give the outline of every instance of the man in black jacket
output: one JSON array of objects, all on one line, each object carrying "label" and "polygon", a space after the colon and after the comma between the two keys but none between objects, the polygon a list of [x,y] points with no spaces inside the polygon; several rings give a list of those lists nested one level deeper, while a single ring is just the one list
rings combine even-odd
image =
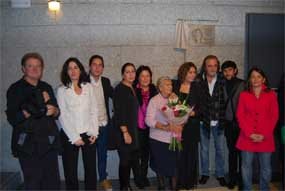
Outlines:
[{"label": "man in black jacket", "polygon": [[95,90],[96,99],[98,106],[98,113],[99,131],[99,135],[96,141],[97,152],[98,164],[98,169],[100,185],[104,190],[108,190],[112,188],[111,182],[107,178],[107,174],[106,170],[107,160],[108,132],[110,128],[111,122],[110,118],[109,109],[109,100],[113,95],[113,88],[108,78],[102,76],[104,68],[104,60],[102,56],[98,55],[94,55],[89,59],[90,75],[90,83],[94,86]]},{"label": "man in black jacket", "polygon": [[201,103],[200,105],[201,119],[202,123],[200,131],[200,141],[201,149],[200,153],[201,157],[201,173],[202,177],[199,181],[200,184],[206,184],[209,178],[209,158],[210,138],[211,132],[214,138],[215,148],[215,174],[218,181],[221,186],[225,186],[226,184],[224,177],[224,131],[225,103],[222,77],[219,74],[219,61],[217,57],[213,55],[209,55],[204,59],[201,72],[198,78],[199,83],[200,87],[200,99]]},{"label": "man in black jacket", "polygon": [[225,61],[222,65],[222,70],[225,81],[224,91],[226,103],[226,107],[225,118],[226,119],[225,132],[226,139],[229,152],[228,162],[229,168],[229,179],[228,188],[233,189],[238,182],[240,189],[241,187],[241,180],[242,182],[241,175],[241,158],[240,153],[235,146],[239,135],[239,129],[237,121],[235,116],[236,112],[237,105],[240,93],[245,89],[245,82],[237,77],[238,70],[235,62],[228,60],[230,61]]},{"label": "man in black jacket", "polygon": [[59,111],[52,87],[48,84],[40,80],[41,79],[44,65],[42,57],[37,53],[28,53],[22,57],[22,70],[24,74],[23,78],[19,80],[10,86],[7,92],[7,108],[6,112],[8,121],[13,126],[12,139],[12,152],[15,157],[18,157],[24,178],[24,185],[26,190],[43,190],[60,189],[60,180],[58,166],[59,133],[55,120],[59,114]]}]

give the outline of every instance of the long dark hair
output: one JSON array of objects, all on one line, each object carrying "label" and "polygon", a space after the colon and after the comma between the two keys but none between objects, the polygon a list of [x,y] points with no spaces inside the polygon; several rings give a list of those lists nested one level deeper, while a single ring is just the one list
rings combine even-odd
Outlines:
[{"label": "long dark hair", "polygon": [[270,91],[269,83],[268,80],[267,76],[266,76],[264,71],[261,69],[257,67],[252,67],[254,68],[251,68],[249,72],[247,78],[247,82],[246,80],[247,84],[247,89],[249,92],[251,88],[250,79],[250,78],[253,72],[256,72],[260,74],[265,80],[264,85],[267,87],[265,91]]},{"label": "long dark hair", "polygon": [[207,61],[211,59],[215,59],[216,60],[218,65],[218,69],[217,73],[219,73],[220,69],[220,62],[218,58],[216,57],[218,56],[213,55],[209,55],[205,57],[202,64],[199,75],[201,75],[201,76],[205,74],[206,70],[206,65]]},{"label": "long dark hair", "polygon": [[140,74],[144,71],[147,71],[150,75],[150,85],[152,82],[152,72],[149,66],[141,65],[140,65],[136,71],[136,76],[135,80],[134,85],[137,85],[139,82],[139,78]]},{"label": "long dark hair", "polygon": [[87,83],[88,81],[88,76],[85,70],[83,65],[79,60],[78,58],[74,57],[69,57],[65,62],[62,68],[61,75],[61,81],[64,86],[69,87],[70,87],[71,80],[68,74],[68,69],[70,62],[72,62],[76,63],[76,64],[80,70],[80,75],[78,83],[78,85],[81,89],[81,84],[83,83]]},{"label": "long dark hair", "polygon": [[194,68],[196,71],[197,73],[197,68],[193,62],[186,62],[182,64],[179,68],[177,73],[178,81],[179,79],[180,83],[183,83],[187,75],[188,71],[192,68]]}]

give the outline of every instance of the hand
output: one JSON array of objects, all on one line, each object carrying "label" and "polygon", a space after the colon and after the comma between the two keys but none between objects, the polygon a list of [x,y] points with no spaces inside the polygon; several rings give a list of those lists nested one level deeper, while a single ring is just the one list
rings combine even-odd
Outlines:
[{"label": "hand", "polygon": [[175,125],[171,124],[169,125],[169,129],[172,133],[173,132],[177,134],[181,133],[183,128],[183,125]]},{"label": "hand", "polygon": [[49,104],[45,107],[47,107],[47,111],[46,115],[49,116],[56,116],[58,113],[59,112],[57,107],[56,107],[52,105]]},{"label": "hand", "polygon": [[85,144],[81,138],[77,140],[74,144],[79,147],[79,146],[83,146]]},{"label": "hand", "polygon": [[123,135],[125,143],[126,144],[131,144],[132,142],[132,138],[129,133],[130,132],[124,132]]},{"label": "hand", "polygon": [[28,118],[32,115],[31,114],[25,110],[22,110],[23,113],[25,118],[27,119]]},{"label": "hand", "polygon": [[264,140],[264,136],[260,134],[257,134],[257,142],[262,142]]},{"label": "hand", "polygon": [[262,142],[264,138],[264,136],[260,134],[251,134],[250,137],[251,138],[253,142]]},{"label": "hand", "polygon": [[195,116],[195,111],[191,111],[189,114],[190,118],[191,117]]},{"label": "hand", "polygon": [[42,93],[44,100],[44,102],[47,103],[50,99],[50,98],[49,94],[45,91],[43,92]]},{"label": "hand", "polygon": [[96,137],[95,136],[91,136],[89,139],[90,143],[90,145],[94,144],[96,140]]}]

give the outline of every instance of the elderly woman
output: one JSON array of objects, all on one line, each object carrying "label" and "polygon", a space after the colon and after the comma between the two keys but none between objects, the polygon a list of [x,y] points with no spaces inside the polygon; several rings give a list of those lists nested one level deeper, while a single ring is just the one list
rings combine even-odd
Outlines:
[{"label": "elderly woman", "polygon": [[146,119],[146,123],[150,128],[150,152],[151,154],[150,167],[156,172],[158,180],[158,190],[164,190],[165,186],[164,182],[166,177],[170,178],[171,185],[171,189],[176,190],[176,152],[171,151],[168,149],[171,138],[171,131],[182,132],[182,126],[178,126],[170,125],[167,119],[161,111],[161,108],[167,104],[169,98],[172,94],[172,80],[168,77],[162,77],[158,79],[157,86],[159,94],[153,97],[150,101],[147,110]]}]

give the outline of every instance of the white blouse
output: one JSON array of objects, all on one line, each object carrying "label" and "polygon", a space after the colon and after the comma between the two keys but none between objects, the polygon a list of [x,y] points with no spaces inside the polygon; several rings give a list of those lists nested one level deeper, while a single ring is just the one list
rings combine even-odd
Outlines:
[{"label": "white blouse", "polygon": [[60,86],[57,91],[57,99],[60,110],[59,122],[65,133],[68,137],[70,142],[73,144],[81,138],[79,134],[86,133],[90,136],[97,136],[99,127],[98,126],[98,115],[96,99],[94,88],[89,82],[85,84],[81,84],[82,91],[80,95],[76,94],[73,85],[70,85],[70,89],[64,86]]}]

